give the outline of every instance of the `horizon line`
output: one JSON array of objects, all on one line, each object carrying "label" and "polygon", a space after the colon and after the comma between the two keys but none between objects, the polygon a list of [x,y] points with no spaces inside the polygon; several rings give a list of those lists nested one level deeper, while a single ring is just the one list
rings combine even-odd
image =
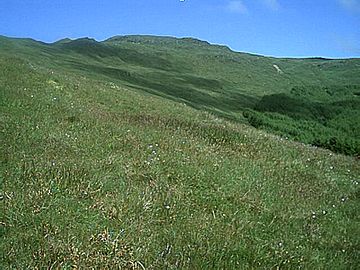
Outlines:
[{"label": "horizon line", "polygon": [[97,39],[94,37],[89,36],[71,37],[63,37],[52,42],[45,41],[31,37],[7,36],[0,33],[0,36],[7,38],[14,39],[28,39],[32,40],[36,42],[43,43],[50,45],[62,40],[66,39],[70,39],[72,41],[85,38],[92,39],[96,41],[101,43],[115,37],[137,36],[146,37],[168,38],[179,39],[194,39],[199,41],[206,42],[213,46],[222,46],[228,48],[231,52],[236,53],[249,54],[254,56],[271,58],[284,59],[307,59],[312,60],[310,59],[329,60],[343,60],[360,59],[360,56],[337,57],[335,56],[314,55],[298,56],[285,56],[269,55],[260,53],[244,51],[240,51],[233,49],[230,45],[217,43],[213,43],[207,40],[192,36],[177,36],[165,35],[143,34],[119,34],[103,39]]}]

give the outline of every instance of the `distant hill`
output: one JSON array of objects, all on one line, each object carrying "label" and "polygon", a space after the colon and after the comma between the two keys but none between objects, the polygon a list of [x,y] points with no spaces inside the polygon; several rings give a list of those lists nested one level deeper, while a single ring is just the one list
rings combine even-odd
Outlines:
[{"label": "distant hill", "polygon": [[[226,118],[241,122],[247,122],[259,128],[303,142],[324,147],[347,154],[359,154],[359,142],[355,134],[360,132],[357,106],[352,106],[350,110],[348,104],[359,104],[360,80],[360,59],[330,59],[318,58],[296,59],[282,59],[235,52],[224,46],[214,45],[197,39],[133,35],[131,36],[116,36],[101,42],[88,38],[74,40],[64,39],[52,44],[47,44],[28,39],[13,39],[1,37],[3,52],[19,55],[41,66],[66,70],[127,85],[143,91],[189,105],[195,108],[205,110]],[[290,101],[307,104],[313,108],[304,115],[303,105],[291,108]],[[319,111],[336,111],[336,114],[320,113]],[[265,98],[267,107],[263,106]],[[270,99],[275,103],[269,104]]]}]

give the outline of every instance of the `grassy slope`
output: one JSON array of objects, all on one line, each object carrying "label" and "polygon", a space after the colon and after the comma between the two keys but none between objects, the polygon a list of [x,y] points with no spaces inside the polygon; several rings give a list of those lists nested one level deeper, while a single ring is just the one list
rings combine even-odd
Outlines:
[{"label": "grassy slope", "polygon": [[[208,69],[201,49],[193,49],[193,57],[187,56],[187,43],[173,53],[163,45],[166,58],[150,52],[151,46],[146,50],[123,51],[124,56],[112,47],[97,48],[94,53],[105,53],[102,58],[77,53],[61,44],[50,46],[27,40],[13,41],[2,38],[0,63],[1,193],[1,268],[89,267],[110,268],[117,266],[132,268],[186,268],[193,269],[216,268],[262,267],[354,269],[360,263],[359,244],[359,162],[352,158],[333,154],[327,151],[284,140],[244,125],[229,122],[206,112],[197,111],[188,106],[148,94],[154,93],[199,107],[206,107],[222,114],[238,116],[234,106],[245,107],[246,103],[238,105],[239,97],[246,97],[249,104],[262,95],[264,81],[269,84],[269,94],[278,92],[274,85],[291,85],[293,81],[274,77],[245,81],[244,77],[231,76],[232,66],[217,66],[218,72]],[[259,61],[263,64],[272,62],[307,72],[304,61],[298,59],[293,66],[281,59],[269,59],[248,55],[239,55],[239,61]],[[219,94],[203,90],[214,81],[223,88]],[[146,45],[126,42],[122,49],[129,50]],[[351,69],[340,80],[357,80]],[[138,53],[144,51],[155,58],[148,63]],[[261,74],[263,65],[253,66],[253,76]],[[312,84],[321,83],[322,77],[315,75]],[[198,68],[192,69],[188,61],[199,62]],[[214,54],[223,48],[213,48],[206,55]],[[200,90],[193,96],[188,87]],[[308,60],[312,62],[328,64],[325,60]],[[241,79],[245,88],[235,88]],[[221,108],[233,98],[227,110]],[[161,46],[153,44],[153,50],[160,50]],[[332,80],[327,71],[322,76]],[[120,59],[132,54],[130,59]]]},{"label": "grassy slope", "polygon": [[[28,40],[3,39],[2,43],[9,43],[9,52],[20,54],[38,64],[68,70],[76,70],[92,76],[100,76],[123,83],[125,82],[146,91],[187,103],[193,106],[219,112],[236,119],[243,117],[241,113],[244,108],[252,107],[265,95],[280,93],[289,93],[293,87],[303,86],[346,85],[351,84],[359,86],[360,60],[292,59],[283,59],[269,58],[241,53],[234,53],[225,47],[215,46],[196,40],[134,36],[113,38],[101,43],[88,39],[83,39],[57,43],[52,45],[42,44]],[[273,65],[277,65],[283,70],[284,74],[278,74]]]},{"label": "grassy slope", "polygon": [[306,59],[279,59],[234,52],[226,47],[210,45],[206,42],[193,39],[176,39],[168,37],[138,36],[112,37],[102,43],[86,38],[72,41],[65,39],[53,44],[46,44],[24,39],[0,39],[1,46],[9,53],[20,55],[36,64],[60,70],[70,71],[90,77],[111,81],[180,102],[214,113],[219,116],[245,123],[249,123],[258,128],[308,144],[324,147],[340,153],[360,156],[360,140],[357,135],[360,131],[360,78],[360,59],[336,60],[318,58]]}]

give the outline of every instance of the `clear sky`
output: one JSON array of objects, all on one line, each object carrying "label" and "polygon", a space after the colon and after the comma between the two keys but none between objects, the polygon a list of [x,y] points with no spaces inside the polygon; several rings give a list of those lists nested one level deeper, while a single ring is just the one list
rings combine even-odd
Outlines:
[{"label": "clear sky", "polygon": [[360,57],[360,0],[27,0],[26,0],[0,0],[0,35],[16,37],[28,37],[47,42],[52,42],[65,37],[75,38],[88,36],[100,40],[116,35],[136,34],[167,35],[181,37],[194,37],[214,43],[227,45],[234,50],[274,56],[289,56]]}]

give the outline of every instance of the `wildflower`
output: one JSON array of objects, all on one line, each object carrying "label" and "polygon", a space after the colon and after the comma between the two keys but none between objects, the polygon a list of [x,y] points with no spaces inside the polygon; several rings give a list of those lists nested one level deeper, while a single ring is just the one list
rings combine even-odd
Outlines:
[{"label": "wildflower", "polygon": [[170,209],[170,206],[169,205],[165,205],[165,209]]}]

